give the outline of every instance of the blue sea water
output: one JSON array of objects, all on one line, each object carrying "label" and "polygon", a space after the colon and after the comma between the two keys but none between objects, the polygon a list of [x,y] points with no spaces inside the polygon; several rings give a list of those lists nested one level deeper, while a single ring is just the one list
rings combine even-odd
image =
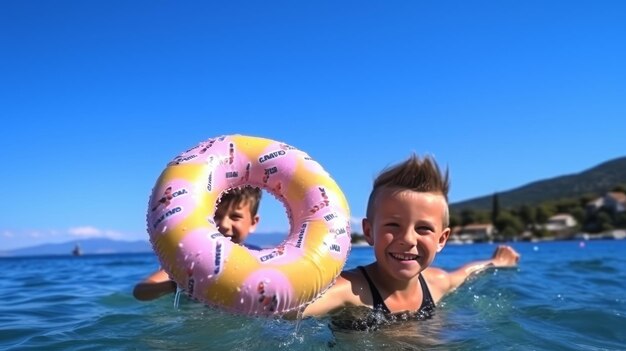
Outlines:
[{"label": "blue sea water", "polygon": [[[0,258],[0,349],[7,350],[319,350],[626,350],[626,240],[578,242],[574,241],[511,244],[523,255],[519,267],[514,269],[494,269],[473,277],[441,301],[433,318],[425,321],[413,321],[370,332],[332,332],[326,319],[306,319],[300,322],[230,315],[183,298],[176,308],[173,295],[149,302],[138,302],[132,296],[133,285],[159,266],[153,254],[43,257]],[[489,244],[450,245],[436,258],[435,265],[447,269],[453,269],[468,261],[489,257],[496,246]],[[346,268],[369,263],[373,256],[371,248],[353,247]]]}]

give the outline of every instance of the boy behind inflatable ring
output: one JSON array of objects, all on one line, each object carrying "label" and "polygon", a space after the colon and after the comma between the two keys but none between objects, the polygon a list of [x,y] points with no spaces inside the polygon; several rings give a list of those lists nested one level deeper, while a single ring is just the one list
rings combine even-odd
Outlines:
[{"label": "boy behind inflatable ring", "polygon": [[[246,187],[234,188],[223,194],[217,206],[215,214],[215,221],[219,232],[223,235],[230,238],[235,243],[242,244],[251,232],[255,230],[260,218],[258,213],[262,192],[260,188],[245,186]],[[136,299],[143,301],[153,300],[167,294],[176,292],[177,285],[162,268],[134,286],[133,294]],[[252,249],[259,249],[255,247],[247,246]]]}]

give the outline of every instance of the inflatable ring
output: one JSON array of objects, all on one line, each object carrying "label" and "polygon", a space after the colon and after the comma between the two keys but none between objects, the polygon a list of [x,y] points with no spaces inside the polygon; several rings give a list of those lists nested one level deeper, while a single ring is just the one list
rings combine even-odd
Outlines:
[{"label": "inflatable ring", "polygon": [[[332,285],[343,268],[350,250],[350,219],[348,203],[338,185],[319,164],[302,151],[283,143],[267,139],[240,135],[231,135],[207,140],[177,156],[169,163],[156,182],[149,201],[147,224],[151,244],[164,270],[193,298],[226,311],[249,315],[263,315],[280,314],[297,309],[317,298]],[[234,243],[219,233],[213,220],[217,203],[224,191],[241,186],[259,187],[272,194],[285,205],[290,225],[289,233],[284,241],[275,248],[252,250]]]}]

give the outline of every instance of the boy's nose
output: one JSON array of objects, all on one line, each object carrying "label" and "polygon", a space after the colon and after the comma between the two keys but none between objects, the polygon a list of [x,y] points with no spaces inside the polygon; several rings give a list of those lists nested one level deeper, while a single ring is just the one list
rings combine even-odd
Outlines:
[{"label": "boy's nose", "polygon": [[403,243],[405,243],[410,246],[415,246],[417,243],[417,236],[419,235],[416,231],[411,228],[405,230],[401,237]]},{"label": "boy's nose", "polygon": [[222,218],[215,221],[218,227],[218,230],[222,235],[227,236],[232,236],[231,228],[231,224],[230,220],[227,219],[229,218]]}]

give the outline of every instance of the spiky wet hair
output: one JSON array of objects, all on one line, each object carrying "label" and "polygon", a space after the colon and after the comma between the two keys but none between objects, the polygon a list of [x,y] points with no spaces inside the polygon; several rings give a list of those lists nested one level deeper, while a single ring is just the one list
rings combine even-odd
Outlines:
[{"label": "spiky wet hair", "polygon": [[392,188],[405,189],[420,192],[437,193],[444,197],[446,204],[443,219],[444,228],[448,227],[449,223],[448,198],[448,193],[450,185],[448,168],[443,172],[435,160],[430,156],[426,156],[421,159],[416,154],[412,154],[408,159],[400,163],[387,168],[382,171],[374,181],[373,188],[368,199],[367,210],[366,214],[369,219],[373,219],[376,195],[383,189]]}]

